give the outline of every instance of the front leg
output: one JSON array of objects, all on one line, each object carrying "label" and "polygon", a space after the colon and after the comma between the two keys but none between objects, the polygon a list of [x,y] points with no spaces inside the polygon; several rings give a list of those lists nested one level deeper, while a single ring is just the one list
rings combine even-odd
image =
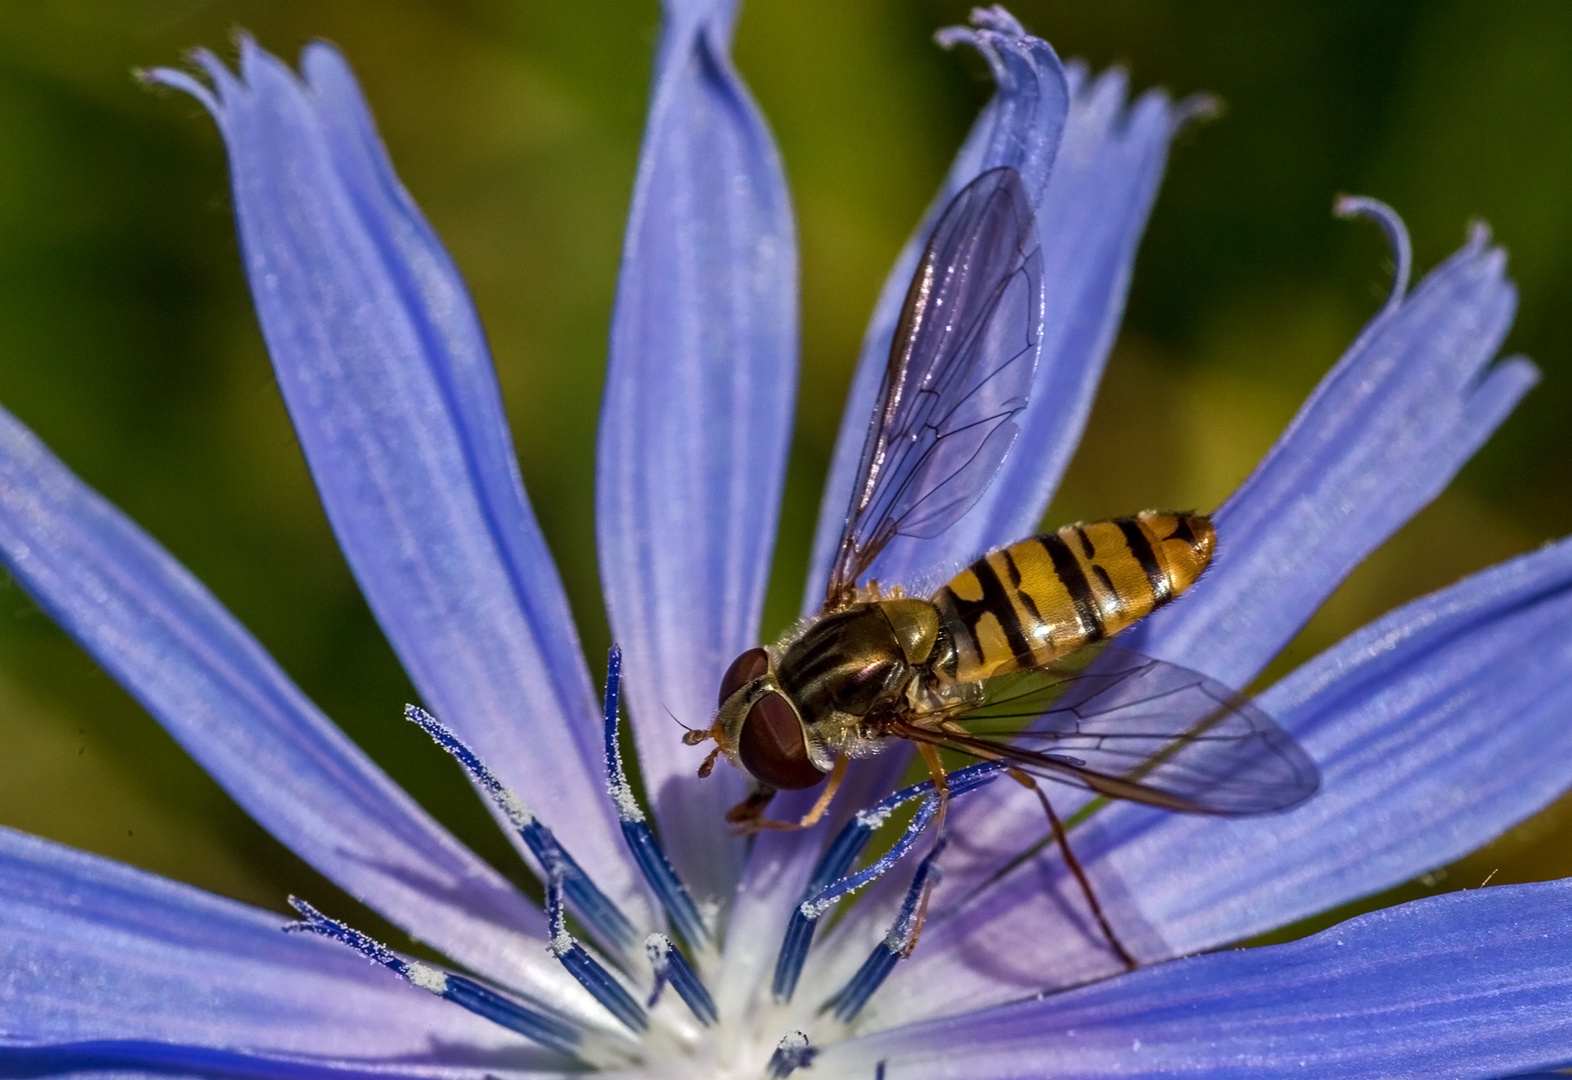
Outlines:
[{"label": "front leg", "polygon": [[726,820],[736,826],[738,835],[749,835],[762,831],[792,831],[810,828],[823,818],[846,774],[848,758],[843,755],[836,760],[823,790],[809,811],[795,822],[775,820],[763,816],[764,811],[777,790],[760,784],[748,797],[727,812]]},{"label": "front leg", "polygon": [[749,795],[726,812],[725,819],[737,828],[737,834],[746,835],[759,830],[755,822],[763,820],[764,811],[777,792],[776,788],[756,783]]}]

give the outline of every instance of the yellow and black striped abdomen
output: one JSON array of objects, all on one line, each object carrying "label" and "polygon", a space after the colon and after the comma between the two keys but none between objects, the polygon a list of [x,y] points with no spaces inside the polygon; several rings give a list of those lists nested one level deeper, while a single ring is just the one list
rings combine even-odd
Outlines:
[{"label": "yellow and black striped abdomen", "polygon": [[1066,527],[993,551],[958,574],[931,598],[956,649],[955,668],[938,673],[957,682],[975,681],[1014,670],[1040,666],[1121,631],[1185,591],[1208,565],[1215,547],[1215,533],[1208,517],[1146,511],[1132,517]]}]

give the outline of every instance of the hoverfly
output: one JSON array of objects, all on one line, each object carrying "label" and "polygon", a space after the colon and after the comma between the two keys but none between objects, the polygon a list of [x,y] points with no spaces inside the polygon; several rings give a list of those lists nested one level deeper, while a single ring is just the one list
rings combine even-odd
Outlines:
[{"label": "hoverfly", "polygon": [[[1182,594],[1207,569],[1216,535],[1207,515],[1157,512],[1067,527],[1004,546],[978,559],[925,599],[861,580],[895,536],[935,537],[972,508],[999,470],[1018,432],[1012,418],[1025,407],[1037,360],[1042,299],[1041,257],[1031,205],[1018,174],[1008,167],[985,172],[960,191],[939,218],[909,287],[870,424],[822,608],[772,645],[742,652],[722,677],[714,725],[686,736],[689,744],[716,741],[699,775],[703,777],[722,753],[754,781],[753,793],[727,815],[743,831],[808,827],[824,814],[851,760],[905,738],[921,753],[942,799],[947,797],[940,748],[1002,763],[1016,779],[1036,789],[1061,846],[1117,953],[1134,966],[1106,923],[1037,779],[1069,783],[1102,795],[1187,812],[1242,816],[1284,810],[1308,798],[1319,785],[1318,770],[1297,744],[1249,700],[1192,671],[1101,643]],[[797,822],[771,821],[763,812],[777,790],[811,788],[829,781],[814,807]]]}]

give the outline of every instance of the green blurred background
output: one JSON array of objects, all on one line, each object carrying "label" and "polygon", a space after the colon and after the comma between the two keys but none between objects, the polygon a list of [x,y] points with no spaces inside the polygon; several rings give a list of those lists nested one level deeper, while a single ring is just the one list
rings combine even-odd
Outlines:
[{"label": "green blurred background", "polygon": [[[411,693],[334,546],[274,387],[238,264],[219,138],[192,101],[139,87],[129,73],[205,44],[232,57],[231,34],[243,27],[285,57],[316,36],[339,42],[360,74],[400,173],[464,269],[491,337],[526,481],[595,657],[608,642],[593,559],[592,462],[606,332],[657,27],[654,2],[564,4],[553,0],[250,2],[50,0],[0,6],[0,400],[207,581],[323,708],[418,798],[511,875],[518,865],[452,766],[398,716]],[[1384,295],[1392,264],[1375,228],[1330,217],[1335,193],[1370,193],[1406,215],[1422,271],[1460,244],[1468,220],[1486,218],[1510,253],[1523,304],[1508,346],[1541,364],[1545,382],[1443,497],[1354,575],[1273,670],[1283,670],[1392,606],[1572,529],[1572,6],[1555,0],[1501,4],[1124,0],[1099,4],[1021,0],[1015,12],[1066,55],[1128,66],[1136,86],[1217,93],[1228,111],[1180,139],[1140,257],[1128,314],[1091,427],[1051,519],[1103,516],[1152,505],[1214,507],[1245,474]],[[932,30],[963,18],[966,5],[950,0],[752,0],[741,17],[736,57],[777,132],[797,202],[802,248],[804,377],[768,631],[790,619],[851,360],[879,283],[989,87],[979,62],[932,46]],[[0,590],[0,821],[274,908],[295,891],[348,914],[347,902],[247,819],[165,734],[7,581]],[[1483,851],[1389,896],[1572,874],[1571,801]]]}]

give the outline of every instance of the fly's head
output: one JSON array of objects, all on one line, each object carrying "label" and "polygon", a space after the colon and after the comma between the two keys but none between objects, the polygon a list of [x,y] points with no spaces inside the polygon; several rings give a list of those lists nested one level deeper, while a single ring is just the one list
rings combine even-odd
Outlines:
[{"label": "fly's head", "polygon": [[717,747],[700,767],[699,776],[707,776],[719,754],[724,753],[732,763],[760,783],[774,789],[791,790],[814,787],[822,781],[829,770],[817,763],[810,747],[806,728],[795,705],[780,688],[768,650],[758,646],[742,653],[725,672],[718,695],[718,712],[712,728],[688,733],[684,741],[694,744],[713,738]]}]

